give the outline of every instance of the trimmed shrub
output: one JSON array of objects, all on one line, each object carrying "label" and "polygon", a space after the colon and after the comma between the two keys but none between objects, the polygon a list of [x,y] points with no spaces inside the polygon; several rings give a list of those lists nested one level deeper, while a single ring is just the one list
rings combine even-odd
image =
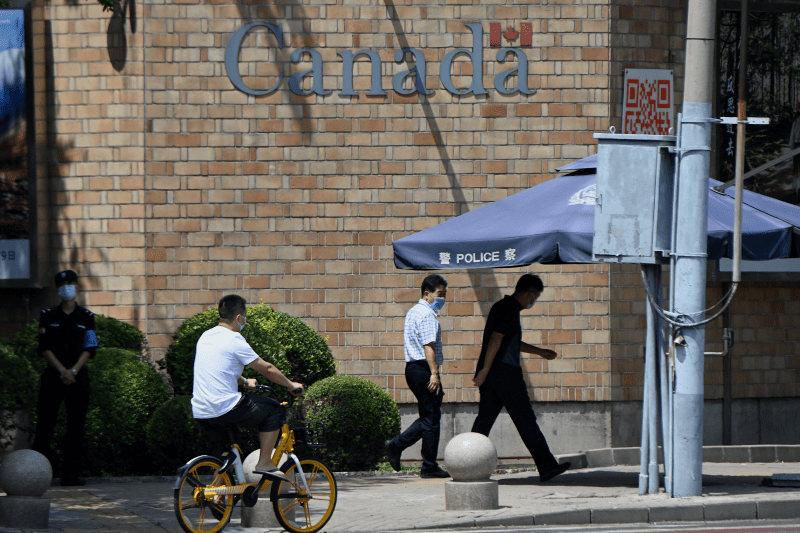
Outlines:
[{"label": "trimmed shrub", "polygon": [[107,317],[100,315],[96,315],[95,318],[98,343],[99,347],[113,347],[139,351],[145,339],[145,335],[139,329],[132,325],[111,317]]},{"label": "trimmed shrub", "polygon": [[175,472],[177,468],[196,456],[212,452],[209,447],[199,426],[192,416],[191,401],[191,396],[176,396],[163,403],[155,412],[147,424],[147,448],[156,471],[169,474]]},{"label": "trimmed shrub", "polygon": [[17,416],[18,411],[25,409],[31,403],[36,388],[37,376],[31,364],[25,357],[17,355],[10,347],[0,341],[0,450],[4,450],[14,444],[14,437],[17,429],[25,431],[30,428],[19,426],[20,421]]},{"label": "trimmed shrub", "polygon": [[357,471],[374,470],[384,457],[384,441],[396,435],[400,429],[400,417],[397,404],[388,393],[372,382],[358,377],[341,375],[324,379],[309,387],[300,405],[300,411],[292,416],[296,419],[304,410],[306,420],[323,423],[326,428],[326,448],[312,450],[313,455],[325,461],[336,471]]},{"label": "trimmed shrub", "polygon": [[[141,361],[133,350],[101,347],[87,365],[90,375],[91,392],[84,444],[84,467],[92,476],[150,474],[154,468],[146,450],[146,426],[153,413],[169,398],[170,394],[160,375],[150,364]],[[54,437],[53,448],[58,459],[63,448],[66,431],[66,413],[63,403]],[[55,461],[59,469],[61,461]]]},{"label": "trimmed shrub", "polygon": [[[325,339],[300,320],[272,309],[266,305],[247,306],[247,325],[241,333],[259,357],[273,364],[290,379],[308,386],[335,373],[335,364]],[[197,341],[203,333],[217,325],[219,321],[218,309],[214,308],[186,320],[178,329],[177,339],[170,347],[165,358],[165,364],[177,394],[191,395],[193,383],[193,368]],[[255,378],[261,383],[275,386],[253,370],[246,368],[243,375],[247,378]],[[289,396],[288,392],[278,386],[276,390],[286,400]]]}]

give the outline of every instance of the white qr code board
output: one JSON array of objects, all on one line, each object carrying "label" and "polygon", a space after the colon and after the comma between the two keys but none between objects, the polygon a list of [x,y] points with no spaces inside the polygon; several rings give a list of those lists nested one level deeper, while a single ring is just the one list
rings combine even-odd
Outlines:
[{"label": "white qr code board", "polygon": [[637,69],[626,69],[624,83],[624,104],[622,132],[626,134],[639,134],[668,135],[670,128],[674,128],[673,117],[673,70]]}]

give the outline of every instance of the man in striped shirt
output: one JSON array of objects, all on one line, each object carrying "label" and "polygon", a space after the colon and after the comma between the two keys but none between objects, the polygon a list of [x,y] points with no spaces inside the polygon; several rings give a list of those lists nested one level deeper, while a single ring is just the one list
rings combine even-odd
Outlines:
[{"label": "man in striped shirt", "polygon": [[420,476],[424,478],[449,478],[449,474],[438,466],[437,459],[440,431],[441,406],[444,395],[442,389],[439,371],[443,361],[441,327],[436,318],[444,303],[447,291],[447,283],[441,275],[430,275],[425,278],[421,286],[421,300],[406,314],[404,328],[405,377],[409,387],[417,399],[419,418],[405,431],[393,439],[385,442],[386,452],[391,465],[396,471],[401,469],[401,452],[422,439],[421,453],[423,460]]}]

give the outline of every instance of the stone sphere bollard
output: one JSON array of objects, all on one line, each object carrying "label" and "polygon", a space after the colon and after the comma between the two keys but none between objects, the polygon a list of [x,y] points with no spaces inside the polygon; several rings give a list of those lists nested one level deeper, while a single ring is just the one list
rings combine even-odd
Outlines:
[{"label": "stone sphere bollard", "polygon": [[10,528],[41,529],[48,529],[49,520],[50,500],[42,497],[49,487],[52,481],[52,467],[44,455],[32,450],[18,450],[9,454],[0,465],[0,486],[7,495],[0,498],[0,526]]},{"label": "stone sphere bollard", "polygon": [[[259,493],[259,498],[255,506],[251,507],[242,506],[242,516],[241,523],[243,528],[283,528],[277,520],[270,499],[271,485],[267,485],[266,488]],[[246,457],[243,462],[243,468],[245,475],[245,479],[247,483],[257,483],[263,476],[252,473],[260,457],[260,450],[255,450]],[[288,514],[288,518],[293,519],[294,508]],[[284,485],[283,492],[288,492],[292,488]]]},{"label": "stone sphere bollard", "polygon": [[496,449],[490,439],[482,434],[474,433],[464,433],[456,436],[447,444],[444,454],[445,467],[454,480],[445,483],[445,498],[446,510],[484,510],[497,509],[499,505],[499,491],[498,482],[489,479],[497,464],[497,454]]}]

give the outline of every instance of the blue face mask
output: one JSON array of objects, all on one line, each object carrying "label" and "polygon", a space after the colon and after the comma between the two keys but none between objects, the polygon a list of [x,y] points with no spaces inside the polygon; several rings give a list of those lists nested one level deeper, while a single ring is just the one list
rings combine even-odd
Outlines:
[{"label": "blue face mask", "polygon": [[434,301],[432,305],[433,310],[438,313],[443,307],[446,300],[442,297],[434,297]]},{"label": "blue face mask", "polygon": [[77,290],[75,285],[63,285],[58,288],[58,293],[61,298],[66,301],[73,300],[76,296]]}]

